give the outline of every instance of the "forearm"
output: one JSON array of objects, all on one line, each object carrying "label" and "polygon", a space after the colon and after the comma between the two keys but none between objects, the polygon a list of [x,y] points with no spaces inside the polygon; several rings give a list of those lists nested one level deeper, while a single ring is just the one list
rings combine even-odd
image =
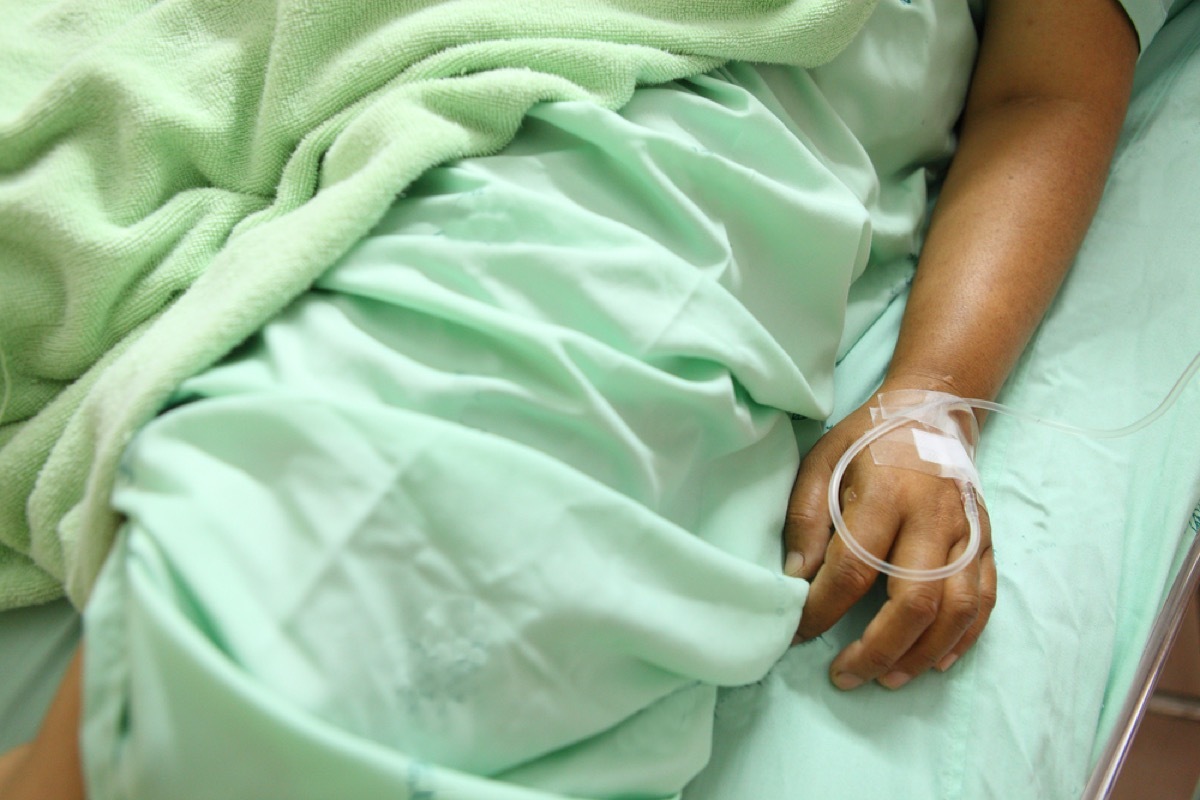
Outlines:
[{"label": "forearm", "polygon": [[1125,109],[1136,48],[1130,31],[1126,31],[1125,51],[1106,55],[1128,68],[1115,70],[1092,85],[1060,87],[1045,83],[1007,91],[985,71],[1001,72],[1006,66],[1004,56],[983,54],[976,83],[981,85],[967,109],[959,148],[938,203],[920,262],[888,379],[894,385],[922,385],[965,396],[994,397],[1041,319],[1072,262],[1100,198]]},{"label": "forearm", "polygon": [[994,397],[1049,305],[1069,267],[1094,211],[1111,151],[1110,143],[1102,140],[1079,146],[1082,137],[1099,139],[1087,113],[1057,100],[993,109],[964,134],[963,144],[940,200],[912,290],[889,378],[922,378],[961,396]]},{"label": "forearm", "polygon": [[[959,147],[931,223],[884,390],[903,388],[941,390],[962,396],[990,398],[997,393],[1052,300],[1079,247],[1098,203],[1126,108],[1137,51],[1135,32],[1116,0],[1075,0],[1071,4],[1036,0],[989,0],[982,47],[972,82]],[[945,671],[979,638],[996,602],[997,573],[986,512],[980,520],[978,553],[963,570],[938,583],[888,579],[888,598],[858,640],[844,648],[830,666],[834,684],[847,690],[872,679],[894,689],[934,666]],[[969,537],[958,486],[913,470],[891,469],[864,458],[853,460],[840,481],[844,521],[871,552],[900,566],[925,570],[942,567],[966,550]],[[827,631],[876,581],[875,569],[849,552],[840,537],[830,538],[831,517],[827,502],[834,465],[873,424],[869,406],[863,405],[834,426],[803,459],[791,499],[784,533],[789,573],[813,581],[797,636],[806,640]]]}]

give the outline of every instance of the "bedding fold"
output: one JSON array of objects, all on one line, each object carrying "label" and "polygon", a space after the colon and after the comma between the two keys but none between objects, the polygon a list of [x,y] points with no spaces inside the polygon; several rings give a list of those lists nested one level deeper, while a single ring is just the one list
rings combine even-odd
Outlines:
[{"label": "bedding fold", "polygon": [[0,437],[0,609],[39,603],[65,592],[77,605],[85,600],[118,521],[108,502],[116,463],[128,439],[181,381],[210,364],[272,317],[373,226],[398,192],[435,163],[497,151],[513,137],[528,109],[540,101],[573,99],[620,107],[637,86],[697,74],[730,59],[812,66],[830,60],[872,12],[874,0],[586,2],[411,2],[396,8],[319,0],[220,2],[204,0],[67,2],[24,2],[11,8],[0,41],[6,88],[0,111],[0,332],[10,397]]},{"label": "bedding fold", "polygon": [[[715,686],[760,679],[791,641],[808,584],[782,575],[779,531],[797,463],[796,435],[786,414],[753,398],[821,396],[764,322],[799,306],[792,290],[767,300],[763,278],[789,278],[828,308],[846,293],[867,216],[828,201],[820,247],[754,236],[763,217],[840,197],[819,165],[770,114],[717,74],[640,91],[619,115],[584,102],[537,107],[505,153],[432,168],[312,287],[217,365],[187,380],[125,450],[113,501],[128,520],[88,604],[84,728],[89,797],[372,797],[401,791],[416,774],[421,790],[445,799],[674,797],[708,759]],[[783,161],[808,167],[764,172],[740,193],[721,190],[748,168],[729,154],[752,128],[766,166]],[[841,317],[808,320],[805,351],[834,360]],[[693,183],[707,187],[684,205],[662,201]],[[702,109],[709,125],[683,125],[679,118]],[[247,745],[264,758],[240,759]]]}]

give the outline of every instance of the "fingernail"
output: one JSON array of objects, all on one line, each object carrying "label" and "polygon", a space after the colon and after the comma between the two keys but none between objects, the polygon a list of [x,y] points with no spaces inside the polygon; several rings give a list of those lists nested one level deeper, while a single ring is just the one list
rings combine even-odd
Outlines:
[{"label": "fingernail", "polygon": [[844,691],[848,691],[861,686],[864,682],[862,678],[849,672],[840,672],[833,675],[832,681],[836,687]]},{"label": "fingernail", "polygon": [[805,558],[802,553],[795,551],[789,551],[785,559],[784,572],[788,575],[794,577],[799,577],[805,565]]},{"label": "fingernail", "polygon": [[936,667],[941,673],[946,671],[958,660],[959,655],[954,653],[950,653],[937,663]]},{"label": "fingernail", "polygon": [[894,671],[878,679],[879,683],[887,688],[895,690],[900,688],[909,682],[912,678],[912,676],[902,672]]}]

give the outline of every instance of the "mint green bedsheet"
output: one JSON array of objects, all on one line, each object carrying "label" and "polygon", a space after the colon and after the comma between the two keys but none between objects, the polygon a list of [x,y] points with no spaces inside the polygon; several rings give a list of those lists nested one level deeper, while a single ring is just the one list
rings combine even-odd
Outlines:
[{"label": "mint green bedsheet", "polygon": [[[805,586],[779,577],[777,527],[797,448],[817,432],[811,424],[793,431],[779,411],[801,394],[848,411],[884,368],[918,237],[925,173],[881,189],[863,150],[825,140],[815,163],[805,137],[832,129],[780,113],[781,74],[734,71],[639,95],[623,118],[568,104],[541,109],[505,155],[436,170],[391,211],[371,237],[227,362],[189,381],[127,452],[116,502],[132,519],[91,605],[85,749],[95,797],[165,796],[671,797],[708,761],[685,798],[1072,796],[1130,667],[1171,569],[1198,490],[1196,392],[1144,439],[1102,446],[1062,439],[994,418],[982,457],[1003,579],[1001,604],[986,639],[946,677],[929,676],[899,692],[836,693],[824,681],[828,659],[862,627],[869,603],[823,640],[792,650],[764,677],[794,625]],[[1122,424],[1154,404],[1200,338],[1185,298],[1196,296],[1195,241],[1183,208],[1145,205],[1195,181],[1194,161],[1162,163],[1189,128],[1187,78],[1195,63],[1195,13],[1174,22],[1171,57],[1148,63],[1112,187],[1077,272],[1008,389],[1009,402],[1097,424]],[[789,204],[815,214],[826,237],[804,237],[799,216],[779,239],[760,235]],[[803,291],[769,290],[753,266],[795,268]],[[1109,373],[1116,367],[1139,370],[1139,392]],[[583,151],[590,166],[581,172],[553,166]],[[826,368],[841,353],[836,386],[821,382]],[[928,156],[936,160],[950,142],[932,135]],[[716,697],[708,685],[754,682]],[[655,214],[665,190],[677,211]],[[829,318],[828,296],[850,294]],[[837,80],[837,61],[812,84]]]}]

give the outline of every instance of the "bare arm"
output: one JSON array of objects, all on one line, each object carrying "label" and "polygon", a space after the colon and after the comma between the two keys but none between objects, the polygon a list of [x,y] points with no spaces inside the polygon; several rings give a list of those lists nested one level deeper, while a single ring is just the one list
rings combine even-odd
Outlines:
[{"label": "bare arm", "polygon": [[[1127,105],[1137,53],[1136,35],[1116,0],[1081,0],[1069,4],[1031,0],[991,0],[979,59],[965,111],[961,141],[931,223],[894,356],[881,391],[904,388],[944,391],[961,396],[991,398],[998,391],[1060,285],[1095,211]],[[990,545],[990,528],[985,524],[985,546],[976,563],[955,577],[934,584],[889,579],[889,599],[861,637],[838,656],[830,668],[835,684],[847,689],[874,678],[894,689],[933,665],[945,669],[979,637],[995,602],[996,576]],[[965,547],[966,527],[956,488],[949,482],[914,472],[876,467],[859,459],[847,473],[842,490],[847,523],[868,541],[872,550],[906,566],[932,568],[954,559]],[[785,538],[788,550],[804,557],[789,559],[795,573],[814,580],[798,635],[808,639],[825,631],[865,594],[877,575],[831,537],[825,494],[833,464],[871,422],[865,406],[830,431],[804,460],[794,489]]]},{"label": "bare arm", "polygon": [[894,376],[917,375],[967,396],[992,397],[998,390],[1055,293],[1087,229],[1104,186],[1108,165],[1125,113],[1137,51],[1136,37],[1122,10],[1111,0],[1059,3],[1001,0],[991,3],[985,37],[964,120],[962,142],[937,208],[890,373]]}]

